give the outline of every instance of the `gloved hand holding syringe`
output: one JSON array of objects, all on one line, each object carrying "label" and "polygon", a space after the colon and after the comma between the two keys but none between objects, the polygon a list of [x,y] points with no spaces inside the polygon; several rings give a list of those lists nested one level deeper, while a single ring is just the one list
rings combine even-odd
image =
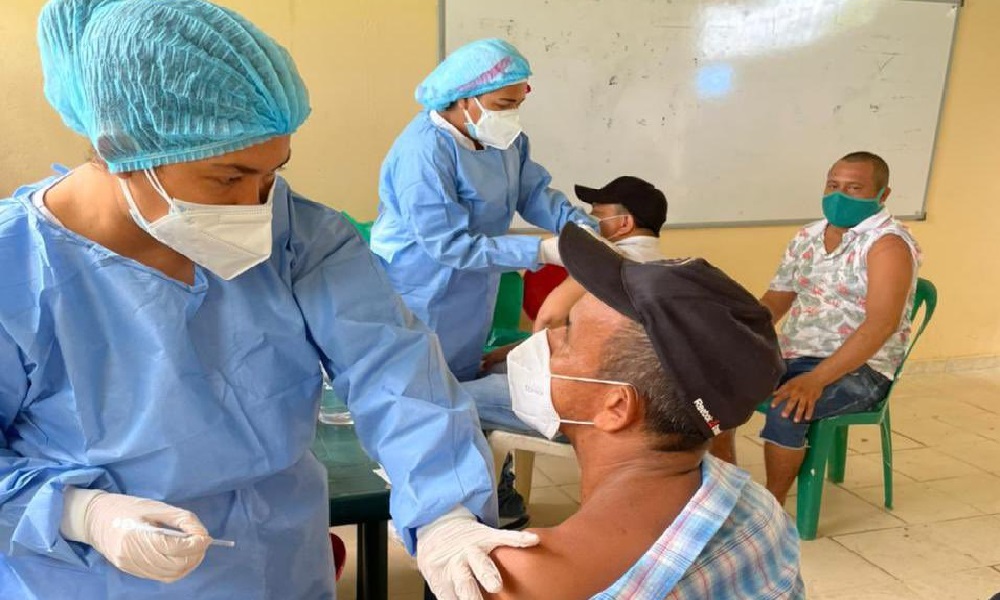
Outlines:
[{"label": "gloved hand holding syringe", "polygon": [[69,486],[64,491],[64,510],[60,531],[67,540],[88,544],[117,568],[134,576],[168,583],[179,580],[198,567],[210,545],[233,548],[235,543],[229,540],[215,540],[194,513],[162,502],[100,490],[80,489]]}]

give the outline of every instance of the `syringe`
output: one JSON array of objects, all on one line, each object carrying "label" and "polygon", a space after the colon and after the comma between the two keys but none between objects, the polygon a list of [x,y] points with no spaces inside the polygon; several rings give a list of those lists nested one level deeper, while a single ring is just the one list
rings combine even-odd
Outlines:
[{"label": "syringe", "polygon": [[[186,532],[168,528],[158,527],[142,523],[131,522],[126,525],[125,523],[116,523],[116,526],[123,527],[127,527],[139,530],[157,533],[165,536],[177,538],[184,538],[188,537],[192,534]],[[219,539],[211,539],[210,545],[214,546],[232,548],[236,546],[235,541]]]},{"label": "syringe", "polygon": [[[191,534],[184,532],[165,528],[153,527],[152,526],[147,530],[154,532],[170,537],[182,538],[189,537]],[[235,547],[235,541],[211,538],[210,545],[215,546],[231,548]]]}]

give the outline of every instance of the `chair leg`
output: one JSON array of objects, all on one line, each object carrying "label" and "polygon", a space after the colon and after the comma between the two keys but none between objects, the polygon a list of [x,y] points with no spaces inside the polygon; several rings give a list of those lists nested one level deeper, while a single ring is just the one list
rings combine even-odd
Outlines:
[{"label": "chair leg", "polygon": [[526,507],[529,503],[533,474],[533,467],[535,455],[534,451],[521,450],[515,449],[513,462],[515,478],[514,483],[514,488],[523,497]]},{"label": "chair leg", "polygon": [[819,423],[812,426],[809,433],[809,448],[802,466],[799,471],[798,479],[797,504],[797,523],[800,539],[805,540],[815,539],[817,531],[827,460],[833,444],[835,432]]},{"label": "chair leg", "polygon": [[892,509],[893,505],[893,465],[891,427],[890,413],[887,406],[882,423],[880,424],[881,434],[884,484],[884,504],[887,509]]},{"label": "chair leg", "polygon": [[495,480],[495,484],[500,481],[503,465],[509,452],[507,448],[491,444],[491,449],[493,457]]},{"label": "chair leg", "polygon": [[833,445],[829,458],[828,476],[831,481],[835,483],[840,483],[844,482],[849,429],[847,426],[836,427],[833,437]]}]

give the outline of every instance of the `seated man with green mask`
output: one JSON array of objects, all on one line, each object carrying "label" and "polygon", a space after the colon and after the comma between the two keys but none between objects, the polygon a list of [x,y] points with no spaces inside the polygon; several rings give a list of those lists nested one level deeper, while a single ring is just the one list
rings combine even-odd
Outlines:
[{"label": "seated man with green mask", "polygon": [[[909,231],[889,213],[884,204],[890,193],[888,165],[881,157],[868,152],[854,152],[838,160],[828,172],[822,204],[824,219],[803,227],[789,244],[777,273],[761,301],[769,310],[776,323],[787,314],[779,339],[787,370],[773,397],[763,430],[768,489],[783,503],[805,456],[806,436],[811,421],[834,415],[871,410],[885,395],[906,350],[910,332],[909,315],[913,300],[921,251]],[[727,459],[725,447],[731,435],[715,439],[714,454]]]}]

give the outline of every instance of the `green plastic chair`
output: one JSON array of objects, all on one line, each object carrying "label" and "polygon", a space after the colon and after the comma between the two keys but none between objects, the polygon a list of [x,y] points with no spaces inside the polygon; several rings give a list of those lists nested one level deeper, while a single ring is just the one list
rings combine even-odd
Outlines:
[{"label": "green plastic chair", "polygon": [[[935,286],[928,280],[920,278],[917,283],[911,319],[915,319],[921,307],[924,307],[923,317],[912,339],[886,396],[876,408],[871,411],[834,416],[813,422],[810,426],[808,434],[808,451],[798,474],[797,503],[797,527],[801,540],[812,540],[816,537],[825,473],[829,463],[829,479],[835,483],[842,483],[844,479],[848,444],[848,427],[852,425],[879,425],[881,431],[884,489],[884,503],[887,509],[893,509],[892,446],[889,400],[891,393],[901,376],[906,360],[932,318],[937,302],[937,292]],[[767,412],[770,399],[758,407],[758,412]]]},{"label": "green plastic chair", "polygon": [[342,216],[354,226],[362,237],[366,244],[370,244],[371,231],[374,221],[360,222],[345,212],[341,212]]},{"label": "green plastic chair", "polygon": [[520,329],[521,314],[524,291],[524,284],[521,275],[516,272],[506,272],[501,275],[493,318],[491,331],[484,347],[484,353],[488,353],[500,347],[522,341],[532,334]]}]

